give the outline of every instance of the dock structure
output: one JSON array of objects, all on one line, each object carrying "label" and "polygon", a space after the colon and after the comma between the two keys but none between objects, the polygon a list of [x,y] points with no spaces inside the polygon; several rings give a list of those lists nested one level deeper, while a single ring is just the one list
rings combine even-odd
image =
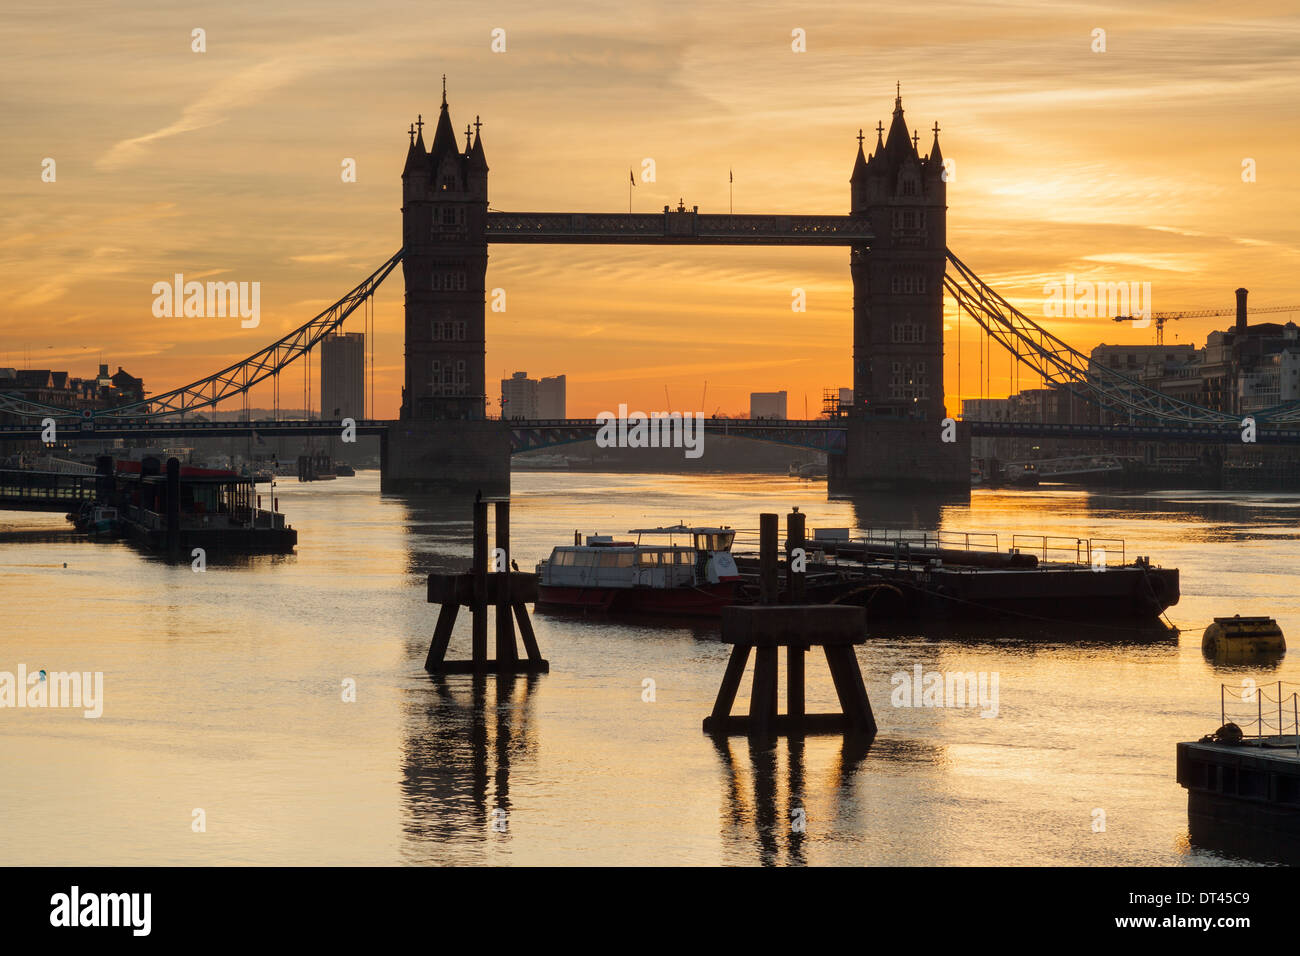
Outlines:
[{"label": "dock structure", "polygon": [[1189,830],[1194,843],[1256,858],[1300,863],[1300,693],[1286,691],[1289,682],[1278,681],[1275,688],[1265,683],[1247,693],[1221,684],[1220,729],[1194,742],[1178,742],[1176,749],[1176,780],[1187,790]]},{"label": "dock structure", "polygon": [[[711,714],[703,720],[704,732],[717,735],[801,735],[817,733],[855,732],[874,737],[877,728],[853,646],[865,643],[865,608],[839,605],[777,604],[777,514],[760,515],[760,578],[763,604],[727,607],[723,612],[722,641],[734,645]],[[813,645],[822,647],[841,707],[841,713],[808,714],[805,705],[805,654]],[[748,715],[732,715],[731,711],[752,651],[756,655]],[[803,516],[795,512],[787,526],[787,556],[803,545]],[[778,714],[778,649],[786,648],[786,714]],[[787,562],[789,594],[803,594],[801,562]]]},{"label": "dock structure", "polygon": [[[542,657],[525,603],[537,600],[538,578],[536,574],[513,571],[509,559],[509,498],[477,498],[473,507],[473,562],[470,572],[428,575],[427,602],[441,605],[425,664],[425,671],[437,674],[508,674],[549,672],[549,662]],[[471,615],[471,658],[467,660],[445,660],[454,627],[461,607],[469,608]],[[488,659],[487,616],[489,606],[495,607],[495,659]],[[489,557],[488,540],[488,507],[495,505],[495,551]],[[521,657],[516,642],[515,621],[527,656]]]}]

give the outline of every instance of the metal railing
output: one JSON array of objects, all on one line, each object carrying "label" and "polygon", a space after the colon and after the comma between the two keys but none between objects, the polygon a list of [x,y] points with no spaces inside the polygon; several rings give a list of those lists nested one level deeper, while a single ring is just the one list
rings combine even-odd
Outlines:
[{"label": "metal railing", "polygon": [[[930,556],[917,556],[915,552],[946,550],[986,554],[1017,553],[1037,556],[1042,563],[1078,566],[1119,567],[1127,564],[1126,540],[1121,538],[1101,537],[1075,537],[1025,534],[1013,534],[1007,553],[1000,546],[1000,535],[995,532],[974,532],[950,530],[926,530],[869,528],[841,537],[818,537],[818,530],[809,528],[805,547],[809,552],[825,550],[828,546],[882,548],[892,549],[892,555],[882,556],[884,560],[893,559],[898,566],[929,563]],[[733,550],[742,555],[758,551],[759,537],[756,529],[737,529]]]},{"label": "metal railing", "polygon": [[1012,538],[1012,550],[1035,555],[1045,562],[1108,566],[1112,564],[1110,557],[1112,553],[1118,551],[1120,557],[1119,566],[1126,565],[1126,541],[1120,538],[1082,538],[1062,536],[1015,534]]},{"label": "metal railing", "polygon": [[1274,683],[1235,688],[1221,683],[1221,708],[1220,727],[1230,722],[1240,727],[1244,736],[1257,738],[1286,736],[1288,731],[1296,737],[1297,754],[1300,755],[1300,693],[1293,691],[1288,694],[1284,687],[1300,687],[1300,684],[1278,680]]}]

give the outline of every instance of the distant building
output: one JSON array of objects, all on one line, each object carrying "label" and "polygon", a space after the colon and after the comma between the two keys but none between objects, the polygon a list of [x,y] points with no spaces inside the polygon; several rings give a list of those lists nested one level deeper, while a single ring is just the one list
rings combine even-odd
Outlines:
[{"label": "distant building", "polygon": [[537,388],[537,417],[545,420],[566,418],[566,375],[560,375],[555,377],[543,378],[539,381]]},{"label": "distant building", "polygon": [[537,400],[538,382],[528,378],[525,371],[514,372],[511,378],[501,380],[501,414],[504,419],[522,418],[537,419]]},{"label": "distant building", "polygon": [[321,407],[321,418],[327,420],[349,418],[360,420],[365,418],[365,333],[328,334],[321,342]]},{"label": "distant building", "polygon": [[[119,366],[118,371],[109,378],[111,388],[116,391],[118,400],[122,402],[131,402],[142,401],[144,397],[144,389],[143,380],[130,375]],[[107,366],[100,367],[105,371]]]},{"label": "distant building", "polygon": [[544,419],[561,419],[567,417],[566,407],[566,376],[562,375],[536,380],[528,378],[525,371],[514,372],[511,378],[501,380],[501,413],[503,418]]},{"label": "distant building", "polygon": [[758,392],[750,394],[750,419],[787,419],[787,392],[783,390],[778,392]]}]

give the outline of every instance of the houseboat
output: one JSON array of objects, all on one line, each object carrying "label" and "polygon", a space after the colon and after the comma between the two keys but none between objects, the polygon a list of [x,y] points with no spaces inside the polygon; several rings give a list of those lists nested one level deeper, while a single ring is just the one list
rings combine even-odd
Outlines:
[{"label": "houseboat", "polygon": [[292,553],[297,541],[297,532],[285,522],[285,516],[276,509],[273,498],[271,511],[260,508],[261,496],[256,494],[253,478],[227,470],[183,466],[173,457],[165,470],[156,459],[116,462],[114,502],[122,533],[133,542],[152,551],[189,554],[194,547],[217,553]]},{"label": "houseboat", "polygon": [[538,607],[703,616],[720,616],[723,608],[734,602],[740,576],[730,551],[736,532],[728,527],[693,527],[679,526],[629,530],[626,541],[603,535],[590,535],[581,544],[581,535],[575,531],[575,545],[555,547],[548,559],[539,563]]}]

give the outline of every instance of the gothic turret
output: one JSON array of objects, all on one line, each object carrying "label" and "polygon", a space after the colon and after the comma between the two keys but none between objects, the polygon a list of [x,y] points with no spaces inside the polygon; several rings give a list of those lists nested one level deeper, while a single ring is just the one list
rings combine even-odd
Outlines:
[{"label": "gothic turret", "polygon": [[855,406],[867,416],[935,420],[943,418],[942,282],[946,260],[946,203],[937,138],[928,158],[923,159],[917,150],[919,135],[909,133],[898,90],[888,134],[879,123],[876,149],[863,163],[860,149],[851,184],[851,214],[871,221],[871,245],[855,248],[850,262],[854,281],[854,362]]},{"label": "gothic turret", "polygon": [[406,376],[401,416],[404,420],[481,419],[485,414],[485,276],[487,256],[486,230],[488,169],[481,140],[467,131],[463,153],[451,122],[444,78],[443,96],[430,150],[425,154],[421,127],[409,150],[403,176],[404,275],[406,282]]},{"label": "gothic turret", "polygon": [[855,162],[853,171],[850,178],[850,183],[857,183],[863,180],[867,172],[867,163],[864,154],[862,145],[863,139],[863,132],[859,129],[858,140],[859,146]]}]

